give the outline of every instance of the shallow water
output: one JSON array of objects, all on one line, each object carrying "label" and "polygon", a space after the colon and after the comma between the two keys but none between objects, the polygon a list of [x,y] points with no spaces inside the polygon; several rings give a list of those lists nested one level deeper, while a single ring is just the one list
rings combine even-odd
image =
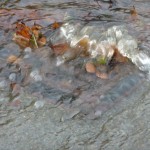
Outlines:
[{"label": "shallow water", "polygon": [[[55,21],[63,24],[66,13],[70,15],[70,21],[85,26],[95,26],[93,34],[100,30],[111,27],[115,25],[125,25],[130,35],[137,39],[139,51],[150,57],[150,4],[149,0],[78,0],[39,0],[1,0],[0,3],[0,128],[0,149],[9,149],[22,150],[36,149],[40,150],[47,149],[62,150],[66,149],[71,150],[82,150],[101,149],[110,150],[149,149],[149,139],[150,135],[149,130],[149,120],[150,114],[149,103],[149,77],[147,73],[142,71],[130,61],[123,63],[119,63],[106,67],[102,66],[99,69],[108,73],[108,79],[100,79],[94,74],[87,73],[85,69],[85,64],[90,58],[78,57],[59,66],[56,65],[57,59],[49,45],[50,38],[56,33],[50,28]],[[12,41],[13,35],[15,32],[15,22],[22,21],[28,25],[32,25],[36,22],[44,27],[42,31],[47,38],[47,45],[41,48],[35,49],[22,49]],[[12,64],[8,63],[8,57],[13,54],[18,58],[16,63]],[[130,11],[134,6],[138,15],[135,17],[131,16]]]},{"label": "shallow water", "polygon": [[[24,21],[27,25],[31,25],[35,22],[45,27],[43,31],[47,37],[48,41],[51,37],[52,32],[50,29],[51,24],[55,22],[63,22],[67,12],[69,15],[71,20],[78,23],[92,26],[96,26],[92,33],[96,33],[98,28],[111,27],[114,25],[125,25],[132,36],[138,40],[139,49],[149,55],[150,41],[149,34],[150,23],[148,17],[150,13],[149,8],[150,2],[130,1],[122,2],[124,1],[75,1],[42,1],[38,2],[33,0],[31,1],[20,0],[22,1],[1,2],[0,19],[1,23],[0,28],[0,35],[1,43],[0,58],[1,64],[0,68],[1,72],[0,73],[2,90],[1,97],[5,99],[6,97],[6,102],[1,100],[3,105],[7,106],[10,102],[18,100],[21,92],[31,94],[37,98],[43,99],[48,103],[52,103],[66,106],[70,108],[79,108],[81,112],[86,115],[94,112],[96,114],[97,111],[101,112],[105,112],[124,99],[128,94],[128,99],[130,99],[130,95],[138,88],[142,96],[144,91],[142,90],[147,81],[145,72],[139,71],[137,67],[130,62],[123,64],[117,64],[109,73],[109,78],[105,80],[98,78],[91,74],[86,73],[84,66],[84,61],[87,59],[79,58],[71,61],[57,67],[56,64],[56,58],[52,53],[51,48],[47,46],[33,51],[34,52],[26,52],[21,50],[12,40],[12,36],[15,30],[15,23],[18,21]],[[6,59],[13,54],[20,58],[22,60],[16,65],[8,65]],[[138,14],[136,19],[131,17],[130,10],[134,5]],[[143,85],[139,88],[139,83]],[[4,90],[6,86],[8,90]],[[133,96],[136,100],[136,95]],[[7,84],[2,83],[6,81]],[[101,96],[103,100],[101,103]]]}]

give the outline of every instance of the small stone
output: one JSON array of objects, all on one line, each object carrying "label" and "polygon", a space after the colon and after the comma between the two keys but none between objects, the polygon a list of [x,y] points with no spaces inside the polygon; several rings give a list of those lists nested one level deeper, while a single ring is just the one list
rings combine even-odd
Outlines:
[{"label": "small stone", "polygon": [[11,73],[9,76],[9,80],[13,82],[15,82],[17,77],[18,76],[14,73]]},{"label": "small stone", "polygon": [[95,112],[95,116],[97,117],[101,117],[102,113],[102,111],[98,110]]},{"label": "small stone", "polygon": [[2,80],[1,82],[0,80],[0,89],[4,89],[8,86],[8,82],[6,80]]},{"label": "small stone", "polygon": [[39,101],[41,100],[37,101],[36,101],[34,105],[37,109],[42,108],[44,106],[45,102],[43,101]]},{"label": "small stone", "polygon": [[87,72],[90,73],[95,73],[96,71],[96,69],[93,63],[89,62],[87,62],[85,67]]},{"label": "small stone", "polygon": [[24,52],[29,53],[33,52],[31,51],[33,50],[29,47],[26,47],[24,50]]},{"label": "small stone", "polygon": [[30,73],[30,77],[34,79],[36,81],[42,81],[42,75],[41,77],[38,70],[35,70]]},{"label": "small stone", "polygon": [[30,55],[28,54],[27,53],[24,57],[24,59],[30,58]]}]

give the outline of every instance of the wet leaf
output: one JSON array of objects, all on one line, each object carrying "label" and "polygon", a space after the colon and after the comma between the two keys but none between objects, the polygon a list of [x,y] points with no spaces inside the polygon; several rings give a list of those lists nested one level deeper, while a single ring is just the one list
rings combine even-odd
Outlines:
[{"label": "wet leaf", "polygon": [[108,79],[108,74],[99,72],[100,71],[96,71],[96,76],[99,78],[104,79]]},{"label": "wet leaf", "polygon": [[69,51],[70,46],[66,43],[62,43],[64,44],[60,44],[51,46],[51,47],[56,55],[60,55],[64,54],[68,49]]},{"label": "wet leaf", "polygon": [[13,55],[10,55],[7,59],[8,64],[9,63],[13,63],[17,60],[17,56]]},{"label": "wet leaf", "polygon": [[60,25],[58,22],[54,22],[52,25],[52,29],[57,29],[61,26]]},{"label": "wet leaf", "polygon": [[40,45],[40,47],[45,45],[46,43],[46,39],[42,34],[40,31],[41,28],[42,30],[42,26],[38,25],[39,24],[34,24],[31,28],[27,26],[23,23],[17,23],[16,26],[17,30],[15,34],[14,35],[13,39],[16,43],[22,47],[27,47],[38,48]]},{"label": "wet leaf", "polygon": [[138,14],[134,6],[132,6],[134,7],[130,9],[131,18],[134,20],[136,20],[138,16]]},{"label": "wet leaf", "polygon": [[89,47],[89,40],[90,42],[89,38],[85,37],[83,38],[77,43],[78,47],[79,45],[81,49],[82,47],[82,50],[87,51]]},{"label": "wet leaf", "polygon": [[116,61],[114,62],[119,62],[123,63],[128,62],[128,58],[123,56],[124,55],[121,55],[116,47],[113,47],[115,51],[112,59]]},{"label": "wet leaf", "polygon": [[42,28],[42,26],[38,24],[34,23],[34,24],[31,29],[32,31],[35,30],[41,30]]},{"label": "wet leaf", "polygon": [[46,37],[42,36],[44,37],[41,37],[38,41],[38,45],[41,47],[45,45],[46,45]]},{"label": "wet leaf", "polygon": [[14,60],[14,64],[19,64],[21,62],[21,58],[17,58],[15,62]]},{"label": "wet leaf", "polygon": [[96,58],[96,64],[105,65],[107,64],[107,59],[103,57],[99,56],[101,57]]},{"label": "wet leaf", "polygon": [[29,41],[31,41],[29,39],[24,37],[20,35],[17,35],[16,32],[13,36],[13,41],[14,41],[19,45],[22,47],[29,47],[30,45]]},{"label": "wet leaf", "polygon": [[40,31],[36,29],[32,30],[32,37],[34,35],[36,39],[37,40],[38,40],[40,35]]},{"label": "wet leaf", "polygon": [[16,34],[24,37],[30,39],[31,37],[31,31],[30,27],[27,26],[23,23],[17,23],[16,26],[17,29]]}]

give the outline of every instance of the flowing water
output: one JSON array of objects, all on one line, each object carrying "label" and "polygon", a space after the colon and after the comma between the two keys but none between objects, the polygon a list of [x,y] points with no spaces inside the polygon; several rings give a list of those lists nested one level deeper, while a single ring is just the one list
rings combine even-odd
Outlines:
[{"label": "flowing water", "polygon": [[[150,88],[149,84],[150,60],[150,2],[147,0],[84,0],[77,1],[69,0],[42,0],[38,1],[34,0],[2,0],[0,3],[0,116],[2,120],[0,124],[2,126],[15,123],[14,127],[24,123],[21,118],[17,119],[12,114],[19,114],[20,118],[22,113],[32,112],[39,114],[42,108],[44,114],[48,115],[47,111],[52,108],[58,108],[57,112],[52,112],[55,118],[60,117],[61,123],[71,119],[92,120],[97,120],[101,121],[105,118],[112,118],[118,114],[129,109],[133,106],[137,106],[142,101],[144,96],[147,95]],[[130,60],[124,63],[118,63],[106,66],[101,66],[100,70],[108,73],[108,79],[103,79],[99,78],[94,74],[87,73],[85,69],[85,65],[89,58],[73,56],[69,54],[69,59],[60,63],[59,57],[55,56],[50,46],[51,42],[57,44],[61,40],[62,44],[66,39],[57,34],[57,31],[52,30],[52,25],[55,21],[61,24],[67,23],[66,18],[67,14],[69,16],[68,20],[71,22],[76,31],[69,40],[73,43],[73,40],[78,40],[77,35],[81,32],[79,39],[88,32],[89,37],[96,37],[100,43],[99,35],[116,26],[121,27],[123,26],[128,33],[136,41],[137,47],[128,42],[124,38],[120,43],[119,48],[125,50],[131,50],[129,55],[123,51],[122,55],[129,57]],[[16,22],[23,22],[29,26],[33,26],[34,22],[43,26],[42,32],[47,37],[47,44],[43,48],[33,49],[28,48],[24,49],[20,48],[17,44],[12,41]],[[112,148],[116,149],[108,139],[96,134],[94,138],[102,139],[101,148],[108,150]],[[8,56],[15,55],[20,60],[16,63],[12,64],[8,64]],[[100,149],[97,141],[88,149]],[[71,28],[66,25],[65,31],[71,32]],[[20,128],[15,136],[23,134]],[[57,146],[53,149],[61,149],[66,148]],[[135,7],[136,14],[131,14]],[[73,149],[70,142],[69,149]],[[113,128],[109,123],[106,126]],[[58,111],[63,110],[64,115]],[[75,147],[75,149],[82,149],[79,147]],[[82,31],[78,29],[82,26]],[[77,127],[73,125],[75,131]],[[39,119],[41,123],[44,120]],[[118,137],[124,137],[120,134]],[[64,124],[61,128],[65,128]],[[74,143],[72,138],[70,141]],[[31,118],[34,116],[30,114]],[[4,133],[0,135],[3,137]],[[6,145],[1,148],[4,149]],[[93,125],[96,126],[97,122]],[[8,129],[6,127],[4,131]],[[8,149],[10,148],[8,143]]]}]

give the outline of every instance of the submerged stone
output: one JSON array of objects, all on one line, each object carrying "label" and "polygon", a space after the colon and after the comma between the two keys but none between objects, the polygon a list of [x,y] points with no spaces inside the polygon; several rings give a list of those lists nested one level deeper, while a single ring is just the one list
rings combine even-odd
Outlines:
[{"label": "submerged stone", "polygon": [[38,109],[43,107],[45,103],[44,101],[39,100],[37,101],[36,101],[34,105],[36,109],[37,108]]}]

